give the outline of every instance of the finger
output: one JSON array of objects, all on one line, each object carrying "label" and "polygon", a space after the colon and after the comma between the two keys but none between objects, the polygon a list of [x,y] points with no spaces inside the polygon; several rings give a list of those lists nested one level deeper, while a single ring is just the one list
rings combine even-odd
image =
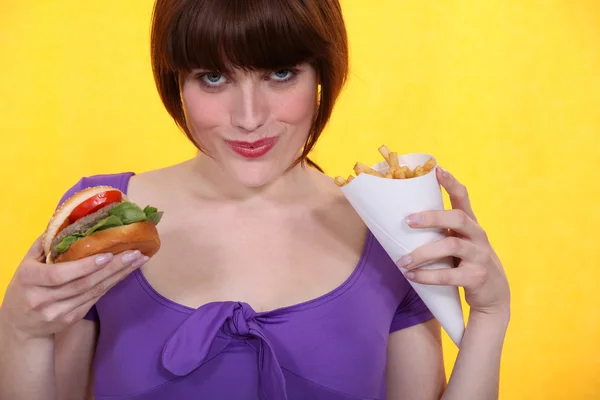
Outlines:
[{"label": "finger", "polygon": [[409,215],[406,220],[410,227],[415,228],[436,228],[449,229],[457,233],[461,236],[471,240],[484,243],[487,242],[487,236],[484,230],[470,216],[460,209],[454,209],[450,210],[437,210],[425,211]]},{"label": "finger", "polygon": [[62,330],[81,320],[98,300],[98,298],[89,298],[87,301],[73,308],[73,303],[62,302],[54,304],[43,311],[44,317],[45,320],[59,325],[59,329]]},{"label": "finger", "polygon": [[36,286],[53,287],[60,286],[79,278],[86,276],[104,267],[113,259],[113,255],[109,253],[107,254],[101,254],[84,258],[79,260],[53,264],[46,264],[39,262],[30,263],[23,265],[19,272],[21,282],[26,285]]},{"label": "finger", "polygon": [[405,255],[397,262],[398,267],[410,270],[429,262],[452,256],[468,262],[476,263],[478,258],[479,248],[476,244],[470,241],[455,237],[448,237],[441,240],[423,245],[419,247],[412,252]]},{"label": "finger", "polygon": [[471,217],[472,220],[477,221],[477,219],[473,211],[466,186],[459,182],[454,176],[444,169],[438,166],[437,173],[438,180],[441,185],[445,189],[449,196],[452,208],[461,210]]},{"label": "finger", "polygon": [[[131,271],[147,262],[149,258],[141,255],[139,252],[126,252],[115,258],[107,266],[87,276],[78,279],[58,287],[35,287],[28,291],[28,303],[32,309],[48,308],[51,315],[63,315],[83,303],[92,298],[97,298],[103,294],[115,283],[127,276]],[[67,301],[79,296],[75,301]]]},{"label": "finger", "polygon": [[119,257],[115,257],[112,262],[105,267],[87,276],[77,279],[59,287],[54,290],[55,300],[66,299],[89,291],[98,292],[102,292],[106,287],[106,283],[108,279],[116,275],[117,277],[130,267],[138,266],[139,262],[145,263],[146,257],[141,255],[139,251],[125,253]]},{"label": "finger", "polygon": [[67,310],[66,313],[76,309],[92,300],[98,301],[97,300],[117,284],[127,277],[130,273],[144,265],[150,258],[143,256],[136,261],[119,270],[119,271],[109,276],[105,279],[99,282],[85,291],[72,297],[63,300],[59,302],[62,309]]},{"label": "finger", "polygon": [[69,326],[83,319],[88,312],[94,305],[98,300],[98,298],[93,298],[85,302],[66,314],[64,318],[64,321],[68,327]]},{"label": "finger", "polygon": [[415,269],[406,273],[404,277],[413,282],[428,285],[455,286],[461,286],[468,289],[474,289],[482,286],[487,279],[487,269],[483,266],[478,266],[466,263],[462,263],[458,268],[447,268],[435,270]]}]

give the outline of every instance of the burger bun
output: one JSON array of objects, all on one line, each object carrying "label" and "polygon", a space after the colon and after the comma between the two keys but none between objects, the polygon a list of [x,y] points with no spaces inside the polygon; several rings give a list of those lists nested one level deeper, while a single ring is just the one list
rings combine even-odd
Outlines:
[{"label": "burger bun", "polygon": [[96,232],[89,236],[83,238],[71,245],[67,251],[59,255],[56,260],[46,260],[55,263],[73,261],[98,254],[107,253],[117,254],[129,250],[138,250],[145,256],[151,257],[157,253],[161,245],[159,235],[155,225],[150,221],[145,221],[107,229],[102,231]]}]

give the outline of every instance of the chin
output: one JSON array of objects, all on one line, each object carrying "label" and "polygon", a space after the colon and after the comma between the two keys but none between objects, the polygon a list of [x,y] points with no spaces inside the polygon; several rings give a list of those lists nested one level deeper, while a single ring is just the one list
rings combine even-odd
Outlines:
[{"label": "chin", "polygon": [[252,188],[259,188],[268,185],[273,182],[284,173],[284,170],[280,170],[278,166],[268,162],[259,162],[249,166],[247,162],[240,165],[232,165],[230,171],[235,180],[245,187]]}]

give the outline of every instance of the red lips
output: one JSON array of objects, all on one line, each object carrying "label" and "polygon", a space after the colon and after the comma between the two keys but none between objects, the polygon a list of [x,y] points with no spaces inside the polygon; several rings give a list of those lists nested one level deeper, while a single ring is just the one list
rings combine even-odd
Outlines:
[{"label": "red lips", "polygon": [[275,145],[278,139],[277,137],[271,137],[262,139],[252,142],[245,141],[241,141],[225,140],[226,144],[236,153],[241,156],[247,158],[258,158],[263,156],[267,154]]}]

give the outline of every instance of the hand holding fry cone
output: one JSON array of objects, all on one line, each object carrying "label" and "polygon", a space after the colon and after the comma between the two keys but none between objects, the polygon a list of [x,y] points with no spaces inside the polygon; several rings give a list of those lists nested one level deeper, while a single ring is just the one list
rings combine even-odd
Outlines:
[{"label": "hand holding fry cone", "polygon": [[[426,154],[411,154],[400,156],[395,152],[390,151],[386,146],[381,146],[378,150],[385,160],[370,167],[357,161],[353,169],[356,176],[350,175],[347,179],[339,176],[334,179],[348,200],[393,261],[397,262],[402,256],[425,244],[443,239],[447,233],[440,230],[428,229],[413,229],[404,221],[408,215],[423,211],[444,209],[442,193],[435,174],[437,164],[435,158]],[[424,285],[408,281],[458,347],[464,332],[464,322],[461,303],[457,287]],[[453,264],[451,257],[420,267],[426,269],[452,268]]]}]

